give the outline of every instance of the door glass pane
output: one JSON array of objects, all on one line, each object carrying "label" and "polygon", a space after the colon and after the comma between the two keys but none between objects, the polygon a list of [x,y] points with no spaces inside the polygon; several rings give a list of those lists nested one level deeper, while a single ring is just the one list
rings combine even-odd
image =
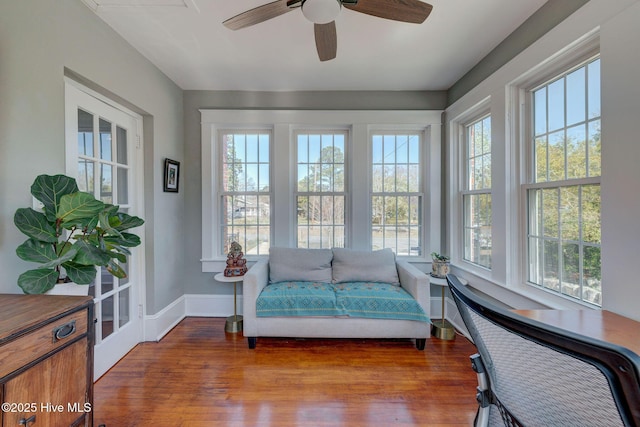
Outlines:
[{"label": "door glass pane", "polygon": [[93,157],[93,115],[78,108],[78,154]]},{"label": "door glass pane", "polygon": [[117,162],[120,164],[128,164],[127,162],[128,158],[127,153],[128,140],[127,139],[127,130],[118,126],[116,127],[117,147]]},{"label": "door glass pane", "polygon": [[111,127],[111,123],[103,119],[99,119],[100,141],[100,158],[108,161],[112,160],[112,142]]},{"label": "door glass pane", "polygon": [[114,289],[114,276],[109,273],[105,267],[101,267],[100,269],[101,275],[101,294],[104,294]]},{"label": "door glass pane", "polygon": [[102,339],[106,338],[113,333],[114,329],[113,321],[114,319],[114,297],[110,296],[101,302],[102,306]]},{"label": "door glass pane", "polygon": [[77,183],[80,191],[92,193],[94,192],[94,162],[89,160],[79,159],[78,162],[78,170]]},{"label": "door glass pane", "polygon": [[100,195],[100,200],[106,203],[113,204],[113,197],[112,188],[113,180],[112,176],[113,172],[111,166],[104,164],[100,165],[101,172]]},{"label": "door glass pane", "polygon": [[119,292],[119,296],[118,313],[119,313],[118,320],[119,327],[121,327],[129,322],[130,318],[130,313],[129,292],[130,288],[126,288]]},{"label": "door glass pane", "polygon": [[129,204],[128,191],[128,169],[117,167],[117,204]]}]

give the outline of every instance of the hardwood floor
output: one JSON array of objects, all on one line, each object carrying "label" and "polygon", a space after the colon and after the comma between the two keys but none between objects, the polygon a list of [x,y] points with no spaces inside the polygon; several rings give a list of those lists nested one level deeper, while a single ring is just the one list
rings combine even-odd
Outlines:
[{"label": "hardwood floor", "polygon": [[308,340],[259,338],[256,350],[250,350],[242,335],[224,334],[224,318],[186,318],[158,343],[141,343],[96,383],[94,393],[94,426],[104,424],[108,427],[203,427],[207,426],[268,427],[302,426],[306,427],[399,426],[471,426],[477,406],[475,399],[476,376],[470,366],[469,357],[476,349],[466,338],[459,336],[453,341],[427,340],[425,351],[418,351],[411,340]]}]

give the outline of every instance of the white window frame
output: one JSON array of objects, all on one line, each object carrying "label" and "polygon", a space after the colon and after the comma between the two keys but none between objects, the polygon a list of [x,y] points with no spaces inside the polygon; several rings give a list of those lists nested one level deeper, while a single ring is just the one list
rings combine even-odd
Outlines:
[{"label": "white window frame", "polygon": [[[220,203],[218,230],[220,247],[218,250],[223,250],[231,241],[224,242],[222,238],[223,233],[222,229],[226,226],[234,226],[222,224],[225,217],[224,207],[222,201],[226,197],[240,197],[245,196],[269,199],[269,243],[272,240],[271,213],[272,215],[273,191],[270,184],[269,191],[251,190],[246,189],[233,191],[229,190],[225,190],[223,186],[224,182],[223,176],[224,170],[222,166],[223,140],[223,136],[236,133],[245,135],[262,134],[268,135],[269,139],[269,178],[269,185],[271,177],[271,148],[273,137],[272,133],[270,129],[235,129],[220,129],[218,137],[219,142],[215,148],[218,153],[217,171],[219,171],[217,179],[217,199]],[[237,241],[241,244],[245,254],[251,254],[253,248],[247,248],[244,241]],[[243,164],[245,166],[254,162],[247,162],[247,153],[245,153],[245,158]],[[261,225],[266,227],[266,224],[258,222],[256,229],[259,231]],[[259,167],[262,159],[259,159],[256,163]],[[244,228],[240,224],[237,228]],[[263,215],[257,215],[259,219]],[[259,208],[259,204],[255,208]]]},{"label": "white window frame", "polygon": [[[527,91],[573,68],[587,60],[598,55],[600,48],[600,37],[598,29],[588,33],[567,47],[523,74],[506,86],[506,112],[510,128],[509,135],[516,144],[516,149],[509,152],[506,159],[513,165],[513,176],[517,176],[509,188],[518,196],[507,199],[507,206],[510,213],[508,219],[507,235],[516,236],[507,240],[507,252],[513,259],[507,264],[508,268],[506,276],[507,283],[514,283],[513,290],[533,298],[550,306],[565,307],[593,307],[593,305],[534,286],[527,283],[528,269],[528,250],[527,246],[528,220],[527,191],[530,178],[534,174],[531,138],[532,112],[528,102]],[[554,182],[548,185],[555,186]]]},{"label": "white window frame", "polygon": [[[501,240],[496,239],[495,228],[497,214],[495,200],[496,177],[495,172],[496,165],[494,137],[496,130],[495,114],[492,110],[492,98],[488,96],[480,100],[474,105],[452,118],[449,124],[449,132],[451,141],[450,150],[449,166],[452,170],[449,197],[449,205],[451,209],[450,217],[452,221],[449,231],[451,245],[450,254],[452,264],[459,266],[479,277],[495,282],[496,266],[495,249],[500,248],[502,244]],[[466,191],[466,184],[467,174],[466,170],[467,152],[466,146],[467,142],[466,129],[468,125],[486,116],[491,116],[492,142],[492,185],[490,192],[492,203],[492,268],[490,269],[464,259],[464,210],[463,195],[472,193]]]},{"label": "white window frame", "polygon": [[[470,227],[466,224],[465,199],[468,196],[472,196],[488,195],[491,202],[491,212],[493,212],[493,195],[492,186],[473,189],[469,189],[469,164],[470,160],[469,145],[469,129],[488,118],[492,126],[492,116],[488,110],[484,110],[480,113],[475,115],[471,120],[467,120],[462,126],[461,145],[461,152],[463,155],[461,159],[461,169],[463,178],[461,183],[460,192],[462,219],[461,229],[462,233],[461,250],[461,259],[480,268],[491,270],[493,265],[487,266],[466,258],[467,245],[466,242],[466,229]],[[491,227],[490,235],[493,236],[493,222],[491,217],[489,226]],[[488,154],[491,158],[493,151],[493,145],[492,143]],[[491,178],[493,183],[493,162],[491,162]],[[491,257],[493,262],[492,248],[491,250]]]},{"label": "white window frame", "polygon": [[[549,80],[543,81],[531,88],[526,88],[525,97],[525,110],[530,121],[527,122],[527,149],[525,153],[525,160],[527,167],[527,174],[526,181],[522,186],[522,196],[525,201],[525,208],[526,221],[530,224],[529,217],[531,213],[531,197],[528,193],[533,190],[560,190],[576,187],[580,189],[595,185],[600,188],[601,180],[601,175],[595,176],[587,176],[580,178],[565,177],[552,180],[536,181],[536,175],[535,164],[536,160],[534,142],[534,133],[532,129],[533,119],[533,102],[532,95],[534,91],[543,86],[547,86],[580,68],[587,68],[588,64],[600,59],[599,54],[594,55],[590,53],[586,58],[582,58],[571,66],[561,70]],[[523,273],[526,278],[525,283],[564,298],[575,299],[576,302],[589,305],[601,305],[601,296],[599,304],[586,301],[583,293],[578,297],[573,297],[561,291],[555,291],[546,287],[541,283],[534,283],[530,281],[530,263],[533,256],[528,242],[531,232],[527,226],[527,231],[523,238],[525,242],[525,253],[527,257],[526,269]],[[578,238],[576,242],[579,248],[593,245]],[[545,238],[539,235],[540,245],[555,239]],[[573,126],[566,124],[558,130],[565,132]],[[584,126],[588,127],[588,123],[593,120],[585,115],[585,122]],[[558,252],[559,269],[562,260],[561,251]],[[579,264],[582,264],[583,258],[579,257]],[[558,220],[562,213],[558,210]],[[588,173],[589,164],[585,165]],[[582,191],[577,195],[581,198]],[[563,171],[567,172],[566,165]],[[550,142],[546,142],[549,148]],[[598,119],[601,120],[601,113]],[[557,241],[559,246],[561,241]]]},{"label": "white window frame", "polygon": [[[335,223],[335,210],[334,213],[334,220],[330,224],[321,222],[320,227],[326,228],[330,228],[332,237],[329,239],[335,244],[328,246],[325,245],[324,239],[321,239],[321,248],[340,247],[348,246],[348,242],[346,238],[348,234],[347,209],[347,205],[348,185],[347,178],[349,170],[349,159],[347,155],[349,148],[349,133],[348,129],[334,129],[300,128],[293,131],[293,140],[296,163],[294,170],[294,183],[295,205],[296,212],[294,213],[296,234],[295,243],[295,247],[300,247],[300,237],[299,235],[301,226],[298,221],[299,217],[297,213],[298,203],[298,197],[343,197],[343,209],[342,213],[343,223],[342,225]],[[343,170],[344,180],[342,191],[339,191],[334,188],[326,191],[300,191],[298,183],[301,178],[298,174],[300,164],[309,165],[315,163],[308,159],[306,163],[299,163],[299,148],[298,139],[300,135],[318,135],[322,138],[323,135],[342,135],[344,138],[344,150],[343,154],[344,158]],[[335,228],[342,226],[342,230],[341,240],[337,238]],[[304,246],[304,248],[313,248],[317,246]],[[313,226],[307,225],[307,231]],[[331,163],[332,166],[337,163]]]},{"label": "white window frame", "polygon": [[[424,217],[421,213],[421,209],[424,205],[425,175],[425,152],[427,148],[424,131],[419,129],[412,130],[408,129],[400,130],[402,129],[383,129],[370,132],[370,143],[371,161],[370,166],[372,177],[373,175],[373,149],[374,143],[373,138],[380,135],[383,139],[387,136],[392,136],[395,140],[399,136],[417,135],[419,139],[418,142],[418,181],[417,186],[414,191],[397,191],[399,190],[388,191],[383,188],[379,189],[374,188],[373,178],[371,179],[370,188],[371,193],[370,200],[372,210],[374,197],[388,197],[398,199],[403,197],[410,198],[418,198],[420,202],[418,206],[419,223],[418,228],[418,252],[414,254],[412,252],[416,250],[411,245],[409,240],[408,254],[399,253],[395,250],[396,255],[410,258],[424,258],[427,250],[431,252],[430,248],[425,246],[426,239]],[[374,246],[373,237],[374,228],[379,227],[383,230],[388,227],[384,225],[378,225],[374,226],[372,216],[370,211],[371,230],[370,228],[371,250],[382,249]],[[396,159],[392,162],[375,163],[378,165],[392,165],[395,169],[399,164]],[[388,228],[396,228],[396,247],[400,240],[397,236],[399,227],[396,223],[395,227]],[[411,234],[410,230],[405,238],[410,239]],[[381,148],[384,154],[384,143]],[[393,150],[396,155],[398,150]],[[384,249],[389,246],[383,245]]]},{"label": "white window frame", "polygon": [[[442,110],[372,111],[333,110],[228,110],[201,109],[202,191],[202,272],[218,272],[224,270],[226,255],[219,252],[218,219],[219,212],[216,191],[218,184],[217,166],[219,153],[214,149],[218,144],[218,129],[270,129],[273,133],[271,148],[271,171],[270,184],[274,187],[271,222],[272,246],[295,247],[296,235],[294,170],[296,163],[293,133],[299,129],[346,129],[350,132],[345,155],[350,161],[347,167],[346,185],[349,190],[346,202],[347,215],[345,219],[348,229],[345,238],[350,248],[358,250],[370,250],[370,173],[371,152],[369,146],[369,138],[372,131],[418,130],[424,133],[424,146],[423,155],[426,160],[423,175],[424,182],[423,221],[425,249],[422,257],[410,257],[411,262],[429,264],[425,254],[439,250],[441,245],[441,130]],[[246,256],[250,263],[261,257]]]}]

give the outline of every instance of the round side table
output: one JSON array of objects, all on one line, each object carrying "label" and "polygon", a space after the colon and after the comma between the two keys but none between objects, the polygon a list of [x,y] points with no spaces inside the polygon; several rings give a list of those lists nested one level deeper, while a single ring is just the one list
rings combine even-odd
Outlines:
[{"label": "round side table", "polygon": [[237,283],[243,281],[243,276],[236,276],[226,277],[222,272],[215,275],[214,278],[216,281],[234,284],[234,314],[228,317],[225,324],[225,332],[233,333],[237,333],[243,331],[243,319],[242,315],[237,315],[237,288],[236,290]]},{"label": "round side table", "polygon": [[432,320],[433,327],[432,330],[432,335],[441,340],[454,340],[456,335],[455,329],[451,323],[445,319],[445,288],[449,286],[445,278],[440,278],[429,274],[429,279],[430,283],[442,287],[442,304],[441,319]]}]

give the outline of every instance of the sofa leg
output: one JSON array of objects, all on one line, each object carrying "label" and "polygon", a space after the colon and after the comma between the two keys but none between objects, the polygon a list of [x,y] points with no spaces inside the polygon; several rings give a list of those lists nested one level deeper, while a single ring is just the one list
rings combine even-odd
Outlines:
[{"label": "sofa leg", "polygon": [[421,351],[423,351],[425,348],[426,342],[426,338],[417,338],[416,341],[416,348]]},{"label": "sofa leg", "polygon": [[249,349],[255,349],[256,347],[256,345],[257,337],[247,337],[248,339],[248,345]]}]

